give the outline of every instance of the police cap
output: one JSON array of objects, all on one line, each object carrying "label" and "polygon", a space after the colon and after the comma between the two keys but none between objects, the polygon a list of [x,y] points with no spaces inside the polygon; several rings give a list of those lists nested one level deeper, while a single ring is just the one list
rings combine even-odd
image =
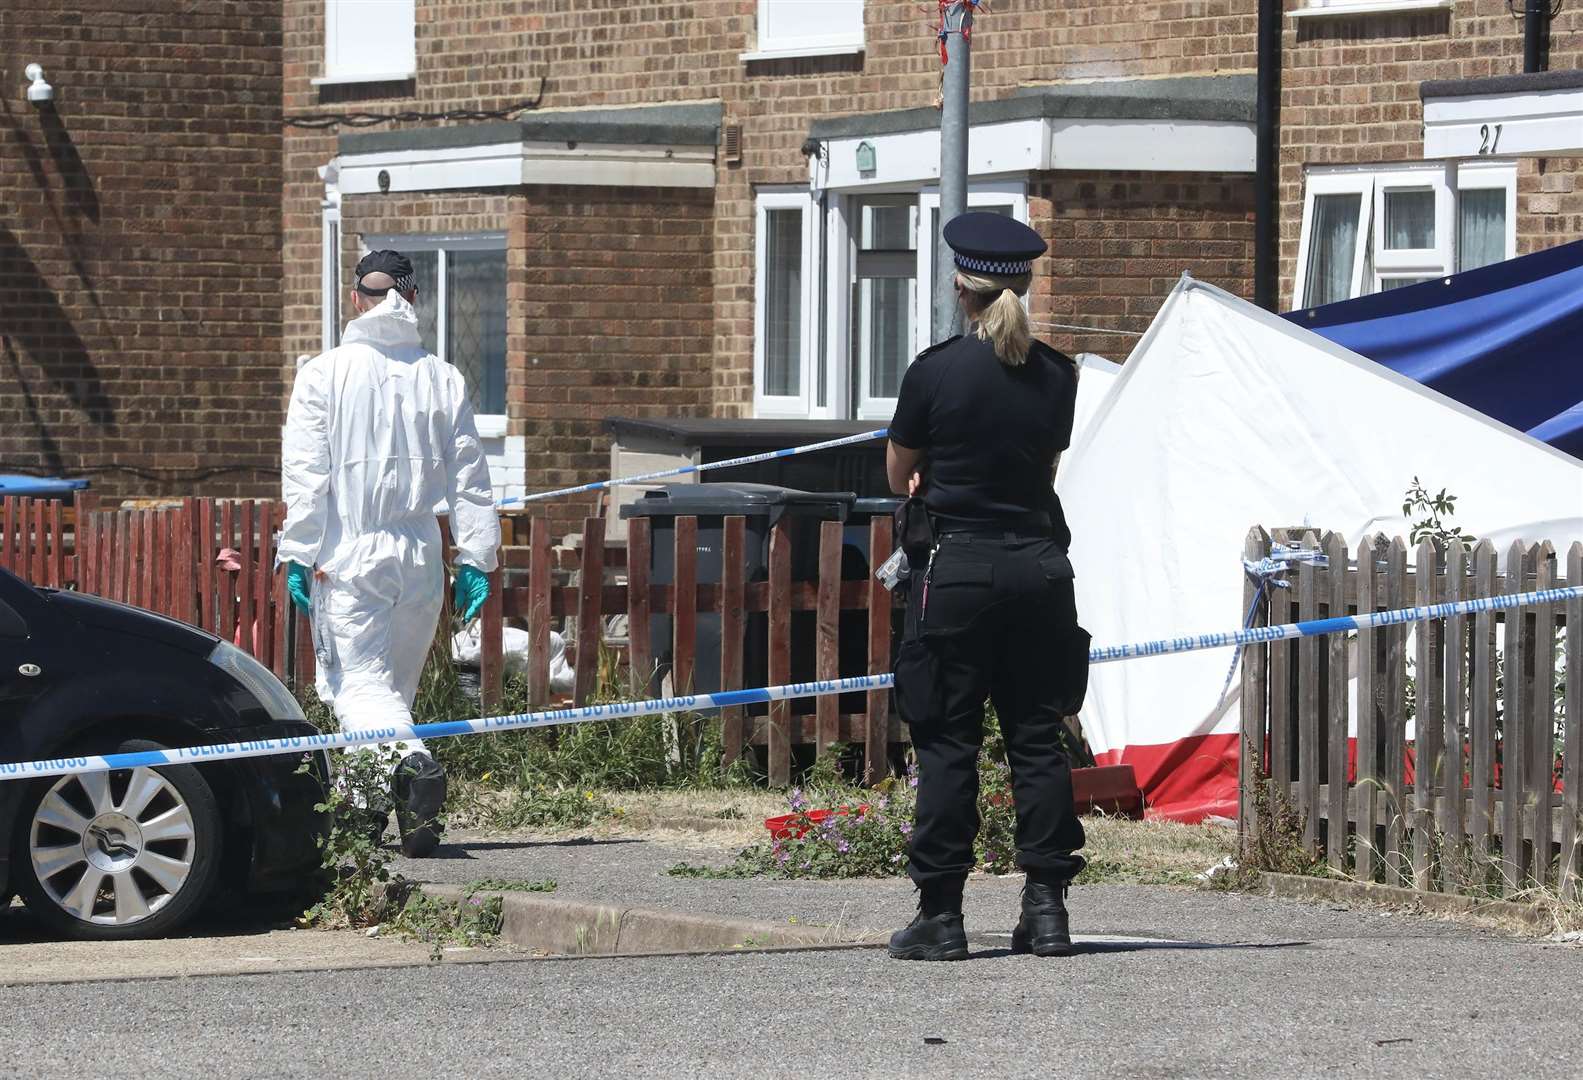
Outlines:
[{"label": "police cap", "polygon": [[1007,216],[985,212],[970,212],[959,215],[947,223],[943,231],[944,239],[954,252],[956,266],[971,273],[1012,276],[1030,273],[1032,261],[1047,252],[1047,245],[1035,230]]},{"label": "police cap", "polygon": [[372,297],[383,297],[392,285],[384,283],[384,279],[379,279],[379,284],[372,283],[365,285],[363,279],[369,275],[385,274],[398,291],[405,291],[414,287],[412,263],[403,254],[393,250],[379,250],[370,252],[359,261],[354,272],[357,291]]}]

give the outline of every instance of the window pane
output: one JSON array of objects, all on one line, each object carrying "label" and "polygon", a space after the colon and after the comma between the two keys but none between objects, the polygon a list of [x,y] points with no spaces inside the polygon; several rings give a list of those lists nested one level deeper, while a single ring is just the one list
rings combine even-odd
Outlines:
[{"label": "window pane", "polygon": [[1457,270],[1469,270],[1503,261],[1506,256],[1506,189],[1479,189],[1458,192],[1458,227]]},{"label": "window pane", "polygon": [[504,249],[448,251],[446,273],[447,359],[464,374],[473,406],[477,413],[498,415],[506,412],[505,374],[506,336],[506,259]]},{"label": "window pane", "polygon": [[1359,220],[1362,202],[1361,193],[1315,195],[1310,226],[1309,249],[1303,307],[1318,306],[1350,298],[1352,275],[1357,249]]},{"label": "window pane", "polygon": [[765,257],[766,281],[761,284],[764,289],[764,386],[761,392],[768,396],[796,396],[800,395],[802,311],[802,210],[793,208],[766,210],[765,215]]},{"label": "window pane", "polygon": [[1410,250],[1428,249],[1436,247],[1435,228],[1435,195],[1432,189],[1397,189],[1384,192],[1384,246],[1386,250]]},{"label": "window pane", "polygon": [[861,282],[860,299],[861,307],[860,326],[868,370],[867,396],[877,398],[892,398],[897,396],[903,374],[908,362],[912,335],[911,278],[867,278]]},{"label": "window pane", "polygon": [[861,214],[860,248],[865,251],[889,250],[894,251],[914,250],[914,238],[911,226],[911,205],[865,205]]},{"label": "window pane", "polygon": [[439,307],[438,270],[439,253],[433,250],[423,251],[403,251],[413,266],[417,293],[415,306],[418,319],[420,340],[427,351],[439,355],[437,320]]}]

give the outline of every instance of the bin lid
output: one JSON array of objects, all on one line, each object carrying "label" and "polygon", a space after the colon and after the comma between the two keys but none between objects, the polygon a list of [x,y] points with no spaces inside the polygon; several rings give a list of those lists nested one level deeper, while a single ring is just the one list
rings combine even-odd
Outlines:
[{"label": "bin lid", "polygon": [[818,517],[827,520],[844,521],[855,499],[852,492],[808,492],[768,484],[723,482],[703,484],[669,484],[646,491],[642,497],[620,508],[621,518],[729,515],[780,517],[787,514]]},{"label": "bin lid", "polygon": [[888,496],[886,497],[860,497],[854,501],[851,512],[853,516],[862,515],[871,517],[876,516],[893,516],[904,500],[901,496]]},{"label": "bin lid", "polygon": [[17,474],[0,474],[0,496],[29,496],[59,494],[64,494],[87,489],[90,482],[85,479],[71,479],[33,476]]}]

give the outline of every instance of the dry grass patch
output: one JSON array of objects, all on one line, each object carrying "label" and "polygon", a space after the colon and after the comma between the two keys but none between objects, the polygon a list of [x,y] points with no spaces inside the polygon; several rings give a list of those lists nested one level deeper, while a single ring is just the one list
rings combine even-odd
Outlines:
[{"label": "dry grass patch", "polygon": [[1097,815],[1082,819],[1088,842],[1083,853],[1090,863],[1076,883],[1083,884],[1152,884],[1199,885],[1198,875],[1236,851],[1237,835],[1235,828],[1222,825],[1188,825],[1166,821],[1137,821],[1116,817]]}]

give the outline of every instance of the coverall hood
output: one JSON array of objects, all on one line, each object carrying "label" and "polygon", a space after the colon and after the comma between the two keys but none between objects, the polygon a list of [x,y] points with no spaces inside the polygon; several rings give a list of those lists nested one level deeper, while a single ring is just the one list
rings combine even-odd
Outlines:
[{"label": "coverall hood", "polygon": [[342,337],[342,344],[366,344],[388,351],[402,348],[421,347],[417,314],[414,307],[392,289],[377,306],[351,320],[347,325]]}]

